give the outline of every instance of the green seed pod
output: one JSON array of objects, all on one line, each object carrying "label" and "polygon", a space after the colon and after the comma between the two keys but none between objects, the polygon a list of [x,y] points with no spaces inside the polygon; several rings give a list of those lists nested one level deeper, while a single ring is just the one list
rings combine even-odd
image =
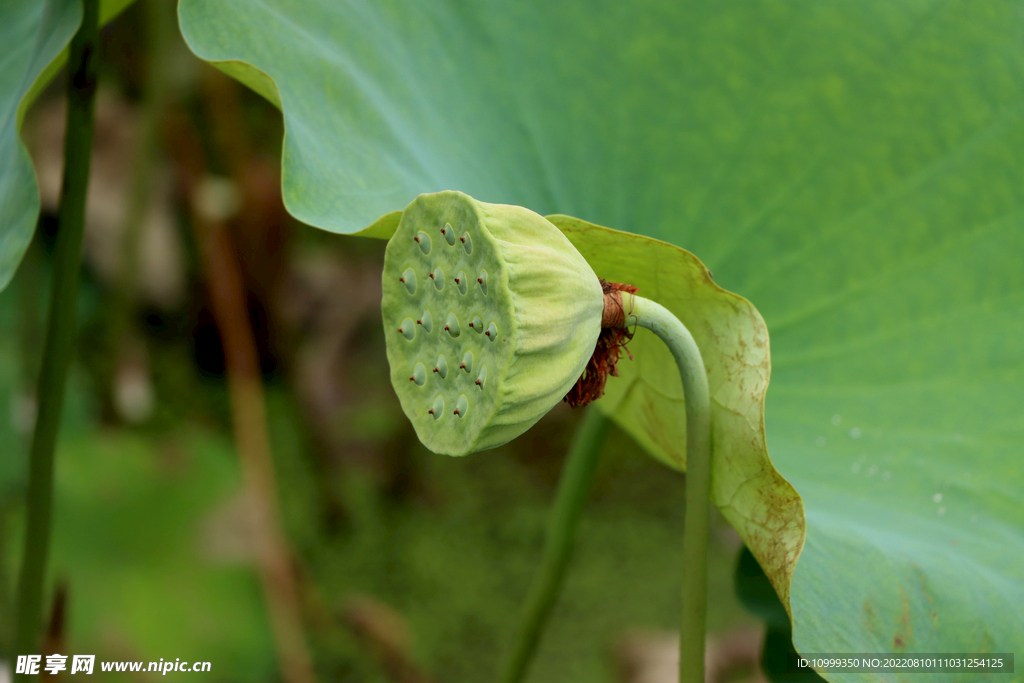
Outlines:
[{"label": "green seed pod", "polygon": [[522,207],[481,203],[460,192],[447,191],[418,196],[404,211],[397,230],[387,246],[383,276],[382,311],[393,386],[422,443],[439,454],[461,455],[502,445],[527,430],[563,398],[582,373],[599,337],[604,301],[601,283],[586,261],[556,227],[542,217]]}]

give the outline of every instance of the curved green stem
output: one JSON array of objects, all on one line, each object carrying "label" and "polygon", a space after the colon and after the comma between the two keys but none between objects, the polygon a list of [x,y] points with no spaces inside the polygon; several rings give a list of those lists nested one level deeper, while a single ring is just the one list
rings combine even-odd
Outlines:
[{"label": "curved green stem", "polygon": [[38,411],[30,453],[25,546],[19,584],[16,655],[37,653],[43,588],[51,523],[54,452],[64,395],[65,381],[72,353],[75,330],[75,310],[84,225],[84,211],[92,145],[96,76],[99,0],[85,0],[82,22],[71,43],[68,67],[68,102],[64,174],[59,210],[59,228],[54,261],[50,305],[37,390]]},{"label": "curved green stem", "polygon": [[[699,348],[686,327],[669,311],[655,302],[625,293],[626,324],[649,328],[668,346],[676,361],[684,389],[686,417],[687,451],[686,505],[684,525],[683,551],[685,571],[683,575],[679,679],[681,683],[704,683],[707,565],[710,498],[710,400],[707,378]],[[534,580],[514,649],[502,668],[501,683],[518,683],[524,677],[560,588],[571,554],[575,531],[589,492],[592,478],[610,421],[592,407],[576,431],[560,480],[552,517],[549,524],[544,560]]]},{"label": "curved green stem", "polygon": [[502,666],[501,683],[517,683],[522,680],[535,652],[547,620],[559,592],[572,552],[576,529],[589,495],[591,484],[610,422],[598,409],[593,407],[587,410],[575,433],[561,475],[551,518],[549,523],[543,561],[535,576],[513,650]]},{"label": "curved green stem", "polygon": [[684,570],[682,586],[682,601],[679,679],[681,683],[703,683],[706,615],[707,557],[709,533],[710,483],[710,401],[707,377],[699,348],[687,328],[669,311],[655,302],[636,296],[624,295],[625,310],[629,311],[626,322],[650,329],[668,345],[675,359],[681,375],[685,399],[687,447],[687,474],[683,548]]}]

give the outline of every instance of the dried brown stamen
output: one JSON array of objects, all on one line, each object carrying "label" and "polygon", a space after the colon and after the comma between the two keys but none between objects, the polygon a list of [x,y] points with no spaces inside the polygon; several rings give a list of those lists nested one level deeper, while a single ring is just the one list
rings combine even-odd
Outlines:
[{"label": "dried brown stamen", "polygon": [[629,284],[615,283],[600,279],[604,295],[604,311],[602,317],[602,328],[593,353],[583,373],[564,399],[572,407],[585,406],[603,395],[608,376],[618,376],[616,365],[624,349],[632,361],[632,355],[625,346],[633,338],[633,333],[626,325],[626,312],[623,305],[621,292],[635,293],[638,288]]}]

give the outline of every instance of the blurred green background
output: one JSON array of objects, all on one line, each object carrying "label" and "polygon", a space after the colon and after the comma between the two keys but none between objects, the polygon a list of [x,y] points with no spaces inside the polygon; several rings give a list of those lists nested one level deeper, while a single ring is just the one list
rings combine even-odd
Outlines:
[{"label": "blurred green background", "polygon": [[[306,633],[319,679],[337,681],[479,681],[491,679],[515,625],[542,547],[547,511],[578,413],[561,405],[525,436],[496,451],[455,460],[422,449],[390,389],[379,312],[379,279],[384,243],[326,234],[298,223],[284,211],[280,197],[281,114],[264,100],[190,55],[171,24],[155,39],[143,4],[136,4],[103,30],[102,68],[79,314],[80,329],[57,456],[56,503],[46,610],[58,653],[96,654],[98,660],[200,659],[213,663],[207,681],[279,680],[274,639],[255,564],[256,533],[242,494],[221,339],[188,207],[197,200],[182,177],[179,136],[197,140],[206,175],[199,189],[219,205],[243,279],[250,328],[259,353],[277,488]],[[658,682],[671,680],[681,552],[683,478],[644,455],[623,433],[612,430],[578,538],[576,557],[529,680]],[[44,210],[34,242],[13,284],[0,295],[0,436],[6,455],[0,459],[0,661],[11,655],[13,594],[19,560],[27,452],[59,186],[63,128],[62,75],[31,107],[24,132],[39,178]],[[710,627],[715,680],[751,680],[763,630],[733,596],[732,575],[741,541],[717,518],[712,540]],[[147,81],[154,68],[167,76],[156,93]],[[97,678],[150,679],[154,674],[101,674]]]}]

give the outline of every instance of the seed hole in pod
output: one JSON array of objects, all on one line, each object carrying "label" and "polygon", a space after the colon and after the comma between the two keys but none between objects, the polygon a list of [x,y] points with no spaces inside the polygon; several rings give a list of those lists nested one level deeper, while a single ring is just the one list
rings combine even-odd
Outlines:
[{"label": "seed hole in pod", "polygon": [[463,245],[464,250],[467,255],[471,254],[473,249],[471,237],[469,233],[465,233],[460,239]]},{"label": "seed hole in pod", "polygon": [[416,322],[416,324],[421,325],[427,333],[430,333],[432,329],[432,317],[429,311],[425,309],[422,314],[420,318]]},{"label": "seed hole in pod", "polygon": [[479,317],[474,317],[472,321],[469,323],[469,327],[474,330],[478,334],[482,334],[484,329],[482,321]]},{"label": "seed hole in pod", "polygon": [[405,319],[397,330],[408,340],[412,340],[415,336],[415,323],[410,319]]},{"label": "seed hole in pod", "polygon": [[450,246],[455,244],[455,236],[453,228],[450,224],[446,224],[441,230],[441,234],[443,235],[445,240]]},{"label": "seed hole in pod", "polygon": [[444,330],[449,333],[450,336],[454,338],[459,336],[461,332],[459,322],[455,315],[450,313],[447,318]]},{"label": "seed hole in pod", "polygon": [[432,415],[435,420],[439,420],[444,411],[444,400],[442,396],[438,394],[435,398],[430,409],[428,410],[428,414]]},{"label": "seed hole in pod", "polygon": [[443,379],[447,378],[448,368],[447,363],[445,358],[443,355],[439,355],[435,366],[433,372],[436,373]]},{"label": "seed hole in pod", "polygon": [[454,414],[461,418],[464,417],[468,409],[468,400],[465,395],[460,395],[457,401],[456,407],[454,411]]},{"label": "seed hole in pod", "polygon": [[414,369],[413,375],[409,379],[419,386],[423,386],[426,381],[426,371],[424,365],[421,363],[417,363]]},{"label": "seed hole in pod", "polygon": [[473,356],[472,352],[466,352],[463,357],[460,368],[468,373],[472,371],[473,361]]},{"label": "seed hole in pod", "polygon": [[486,295],[487,293],[487,274],[486,270],[481,270],[477,278],[477,282],[480,287],[482,292]]},{"label": "seed hole in pod", "polygon": [[495,324],[492,322],[485,331],[484,334],[489,340],[493,342],[497,335],[497,330]]},{"label": "seed hole in pod", "polygon": [[482,366],[479,373],[478,377],[475,382],[476,385],[482,389],[484,384],[486,380],[487,371],[485,366]]},{"label": "seed hole in pod", "polygon": [[467,278],[464,272],[460,272],[458,276],[454,280],[461,294],[465,295],[468,291],[468,287]]},{"label": "seed hole in pod", "polygon": [[431,239],[427,234],[421,231],[413,238],[415,242],[417,242],[420,249],[423,254],[429,254],[431,250]]},{"label": "seed hole in pod", "polygon": [[399,279],[405,286],[409,294],[414,294],[416,290],[417,285],[415,273],[412,269],[407,269]]},{"label": "seed hole in pod", "polygon": [[442,269],[439,267],[429,274],[429,275],[435,287],[439,291],[444,288],[444,274]]}]

